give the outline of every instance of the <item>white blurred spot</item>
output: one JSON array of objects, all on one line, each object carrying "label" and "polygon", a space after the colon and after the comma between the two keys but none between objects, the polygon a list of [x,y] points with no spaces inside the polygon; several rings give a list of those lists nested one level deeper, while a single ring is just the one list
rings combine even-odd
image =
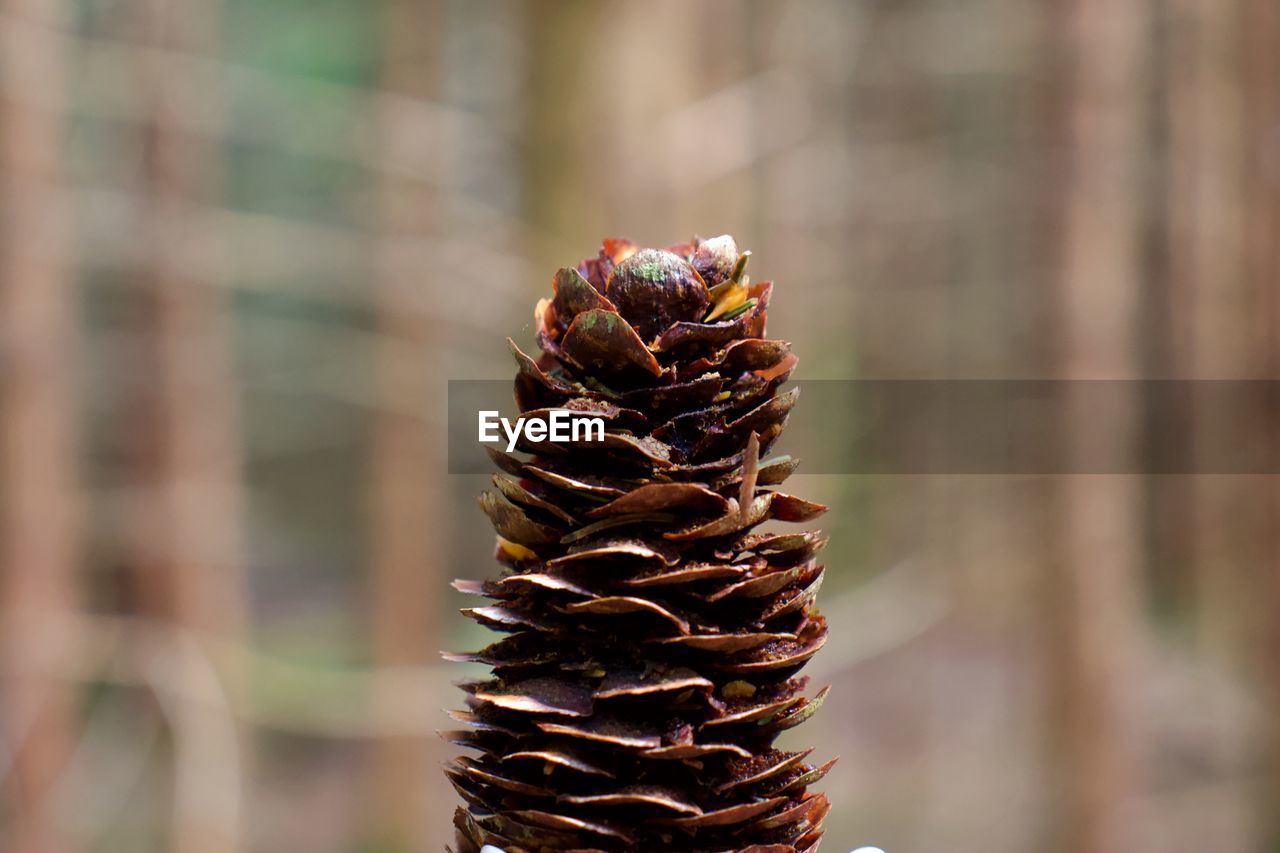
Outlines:
[{"label": "white blurred spot", "polygon": [[866,846],[858,848],[850,853],[886,853],[881,848]]},{"label": "white blurred spot", "polygon": [[486,845],[481,849],[480,853],[505,853],[501,849],[495,846],[491,845]]}]

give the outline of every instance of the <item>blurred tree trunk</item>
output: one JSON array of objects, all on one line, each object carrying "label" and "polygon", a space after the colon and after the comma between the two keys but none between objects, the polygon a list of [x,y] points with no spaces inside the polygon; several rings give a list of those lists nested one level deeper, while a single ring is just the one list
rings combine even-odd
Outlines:
[{"label": "blurred tree trunk", "polygon": [[[221,170],[218,142],[181,132],[168,115],[172,96],[198,97],[203,109],[216,113],[221,109],[217,92],[164,92],[163,61],[148,71],[155,99],[145,144],[149,234],[153,239],[148,291],[153,308],[157,405],[155,429],[159,491],[168,528],[156,532],[162,538],[159,553],[170,576],[170,615],[186,627],[224,639],[240,639],[248,623],[244,567],[242,442],[239,399],[234,360],[234,331],[224,282],[200,282],[191,277],[192,253],[223,249],[218,233],[190,233],[186,227],[196,206],[216,201]],[[217,49],[215,10],[210,4],[193,5],[179,0],[161,0],[151,5],[151,27],[156,46],[162,49],[200,51]]]},{"label": "blurred tree trunk", "polygon": [[3,374],[0,438],[0,648],[0,756],[12,762],[0,771],[0,791],[8,802],[3,847],[16,853],[53,853],[71,849],[60,828],[52,793],[71,751],[75,719],[75,689],[60,676],[77,650],[69,627],[76,605],[76,575],[80,554],[75,393],[77,340],[76,291],[66,230],[68,213],[60,205],[65,99],[64,5],[56,0],[4,0],[0,12],[7,19],[0,30],[0,74],[9,79],[0,109],[0,364]]},{"label": "blurred tree trunk", "polygon": [[[448,482],[442,451],[445,441],[431,420],[444,392],[438,370],[441,333],[425,294],[446,292],[430,288],[432,272],[399,262],[411,253],[396,250],[424,236],[431,225],[433,187],[383,172],[378,190],[381,230],[373,295],[378,329],[375,358],[377,391],[369,458],[371,619],[375,660],[381,668],[416,666],[436,659],[438,604],[445,579],[447,525],[443,495]],[[425,797],[431,742],[418,735],[386,736],[374,745],[370,808],[379,850],[425,850]],[[424,0],[386,0],[383,15],[383,88],[397,96],[421,99],[435,96],[446,4]],[[389,162],[394,158],[397,125],[390,111],[383,115],[381,131]],[[376,701],[396,701],[391,695]]]},{"label": "blurred tree trunk", "polygon": [[[1274,3],[1179,0],[1175,23],[1182,47],[1172,72],[1178,85],[1171,103],[1174,130],[1173,269],[1190,321],[1191,350],[1186,373],[1197,380],[1275,379],[1279,376],[1277,284],[1280,280],[1278,174],[1275,143],[1280,122],[1279,16]],[[1280,591],[1280,569],[1261,570],[1280,555],[1280,508],[1273,477],[1225,475],[1209,472],[1187,480],[1194,490],[1195,639],[1200,653],[1214,666],[1249,675],[1268,687],[1272,749],[1258,792],[1259,850],[1280,847],[1280,680],[1276,664],[1280,641],[1275,614]],[[1211,464],[1225,448],[1274,446],[1277,418],[1274,397],[1249,417],[1223,416],[1208,387],[1197,395],[1193,437],[1201,460]],[[1256,750],[1254,729],[1219,723],[1242,755]]]},{"label": "blurred tree trunk", "polygon": [[[1201,380],[1227,380],[1262,375],[1257,344],[1245,333],[1257,311],[1262,292],[1252,293],[1243,262],[1245,227],[1241,63],[1239,55],[1241,21],[1238,6],[1213,0],[1176,0],[1172,3],[1169,101],[1171,148],[1169,156],[1170,280],[1173,293],[1175,335],[1183,341],[1176,362],[1180,376]],[[1254,505],[1248,495],[1254,484],[1239,477],[1200,476],[1184,481],[1192,494],[1190,558],[1195,641],[1202,652],[1227,661],[1239,652],[1239,615],[1252,556],[1248,552],[1266,522],[1260,513],[1240,513],[1240,507]],[[1207,394],[1198,395],[1192,430],[1194,458],[1207,462],[1212,451],[1245,439],[1238,431],[1251,425],[1225,422]]]},{"label": "blurred tree trunk", "polygon": [[[223,255],[219,233],[190,233],[195,208],[215,201],[221,176],[218,141],[181,132],[170,111],[190,103],[220,119],[221,101],[218,91],[196,90],[192,78],[176,74],[165,64],[164,51],[216,53],[219,4],[168,0],[148,0],[138,8],[152,51],[140,52],[139,83],[149,97],[150,113],[144,136],[145,224],[150,266],[142,284],[149,317],[146,338],[152,384],[136,432],[146,482],[133,524],[137,567],[150,614],[191,632],[192,643],[175,644],[176,679],[200,679],[218,642],[243,642],[248,620],[244,560],[242,446],[231,320],[223,282],[197,281],[189,271],[203,254]],[[166,707],[174,738],[175,794],[171,849],[187,853],[239,850],[249,742],[225,709],[210,704],[179,700]],[[240,674],[220,673],[237,681]]]},{"label": "blurred tree trunk", "polygon": [[[1053,704],[1057,720],[1056,745],[1064,774],[1058,837],[1065,839],[1064,849],[1092,853],[1131,851],[1139,821],[1134,811],[1140,797],[1138,732],[1135,723],[1136,676],[1141,637],[1138,477],[1076,474],[1060,478],[1057,565],[1052,567],[1047,603],[1053,635],[1049,673],[1058,691]],[[1141,78],[1147,33],[1141,5],[1095,0],[1075,0],[1063,6],[1061,26],[1055,27],[1065,91],[1060,106],[1065,158],[1059,208],[1062,245],[1058,300],[1061,319],[1060,377],[1071,380],[1133,378],[1137,367],[1133,335],[1141,269],[1138,167],[1142,151],[1143,105]],[[1076,382],[1068,395],[1064,421],[1065,452],[1073,471],[1087,460],[1126,459],[1131,452],[1135,399],[1118,400],[1106,415],[1090,410],[1085,389]]]},{"label": "blurred tree trunk", "polygon": [[[1251,322],[1240,331],[1254,341],[1267,379],[1280,379],[1280,9],[1273,0],[1243,0],[1241,10],[1241,55],[1243,74],[1243,161],[1244,276],[1257,308]],[[1270,758],[1260,802],[1267,831],[1267,850],[1280,848],[1280,754],[1280,623],[1276,609],[1280,602],[1280,491],[1277,476],[1262,478],[1268,493],[1258,503],[1266,509],[1260,554],[1253,564],[1261,569],[1249,574],[1258,578],[1251,622],[1259,636],[1259,668],[1267,688]],[[1280,418],[1280,396],[1273,390],[1268,396],[1266,408],[1259,413],[1258,427],[1270,452],[1270,470],[1276,470],[1280,457],[1275,448]]]},{"label": "blurred tree trunk", "polygon": [[526,15],[528,23],[527,76],[522,139],[525,151],[523,211],[525,220],[543,237],[534,258],[537,270],[549,270],[592,253],[596,243],[580,246],[576,238],[585,233],[594,235],[604,226],[596,222],[601,210],[601,188],[589,185],[590,168],[600,158],[582,142],[590,137],[592,117],[587,114],[591,78],[587,69],[592,50],[600,50],[596,29],[601,21],[601,4],[587,0],[528,0]]}]

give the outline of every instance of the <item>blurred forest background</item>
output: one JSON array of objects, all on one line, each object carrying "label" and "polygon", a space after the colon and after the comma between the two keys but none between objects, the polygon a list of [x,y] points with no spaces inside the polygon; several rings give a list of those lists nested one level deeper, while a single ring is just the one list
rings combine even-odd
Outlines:
[{"label": "blurred forest background", "polygon": [[[753,273],[778,282],[769,331],[794,342],[805,378],[1280,378],[1280,8],[1274,0],[633,0],[0,0],[0,849],[14,853],[441,850],[455,799],[438,766],[451,749],[435,739],[467,668],[441,665],[435,650],[480,644],[447,580],[491,573],[491,531],[472,499],[485,479],[444,473],[445,381],[512,375],[505,336],[531,346],[530,311],[554,272],[617,233],[654,246],[729,231],[754,252]],[[827,847],[911,851],[1247,852],[1280,850],[1280,483],[1272,476],[835,476],[801,470],[794,491],[832,505],[825,604],[833,639],[809,671],[837,685],[821,714],[794,737],[843,758],[823,785],[834,802]],[[1097,430],[1082,410],[1069,415],[1072,441],[1128,447],[1124,429]],[[1276,433],[1267,413],[1227,428]],[[1167,428],[1136,407],[1133,428]]]}]

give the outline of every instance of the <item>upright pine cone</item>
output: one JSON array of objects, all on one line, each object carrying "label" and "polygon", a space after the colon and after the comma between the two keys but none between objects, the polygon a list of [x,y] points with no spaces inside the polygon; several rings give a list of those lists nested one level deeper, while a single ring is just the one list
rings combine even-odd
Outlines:
[{"label": "upright pine cone", "polygon": [[814,556],[827,540],[818,532],[752,533],[765,520],[808,522],[826,508],[773,489],[797,467],[788,456],[767,457],[799,392],[776,393],[797,363],[788,343],[764,338],[771,283],[749,284],[734,239],[724,236],[656,250],[608,239],[597,256],[555,274],[554,297],[536,306],[536,337],[543,354],[536,362],[514,345],[516,403],[525,417],[545,417],[554,408],[594,415],[607,421],[604,442],[521,444],[525,459],[491,450],[500,472],[480,501],[498,533],[497,559],[510,570],[494,581],[456,581],[455,588],[495,600],[463,613],[509,636],[474,654],[445,656],[493,666],[493,678],[463,684],[468,710],[451,714],[468,728],[445,735],[480,754],[451,761],[445,771],[467,804],[455,816],[459,853],[474,853],[487,843],[509,851],[593,850],[740,851],[816,851],[829,803],[823,794],[806,791],[831,768],[772,747],[776,735],[813,715],[827,690],[805,699],[807,679],[796,674],[826,640],[826,624],[813,603],[824,571]]}]

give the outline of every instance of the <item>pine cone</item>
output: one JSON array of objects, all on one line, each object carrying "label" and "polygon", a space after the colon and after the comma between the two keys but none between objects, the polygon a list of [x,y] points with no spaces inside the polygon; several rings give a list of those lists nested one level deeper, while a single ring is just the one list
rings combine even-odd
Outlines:
[{"label": "pine cone", "polygon": [[480,754],[451,761],[445,771],[467,805],[456,812],[458,853],[474,853],[487,843],[508,851],[583,850],[750,851],[773,853],[816,850],[829,801],[806,789],[831,768],[806,763],[809,753],[773,749],[774,737],[814,714],[827,690],[805,699],[807,679],[796,674],[826,640],[826,624],[813,603],[824,572],[814,556],[827,540],[818,532],[752,533],[766,520],[808,522],[826,507],[775,490],[797,467],[788,456],[767,457],[799,392],[777,393],[797,362],[787,343],[764,338],[771,283],[749,284],[734,239],[724,236],[656,250],[608,239],[597,256],[555,274],[553,298],[539,301],[535,329],[542,356],[536,361],[511,344],[518,366],[515,401],[526,418],[565,408],[606,420],[605,441],[521,444],[526,458],[489,450],[501,472],[480,502],[498,533],[497,559],[509,570],[496,580],[455,582],[456,589],[495,600],[462,613],[509,636],[477,653],[445,656],[492,666],[493,678],[463,684],[468,709],[451,715],[466,727],[445,737]]}]

